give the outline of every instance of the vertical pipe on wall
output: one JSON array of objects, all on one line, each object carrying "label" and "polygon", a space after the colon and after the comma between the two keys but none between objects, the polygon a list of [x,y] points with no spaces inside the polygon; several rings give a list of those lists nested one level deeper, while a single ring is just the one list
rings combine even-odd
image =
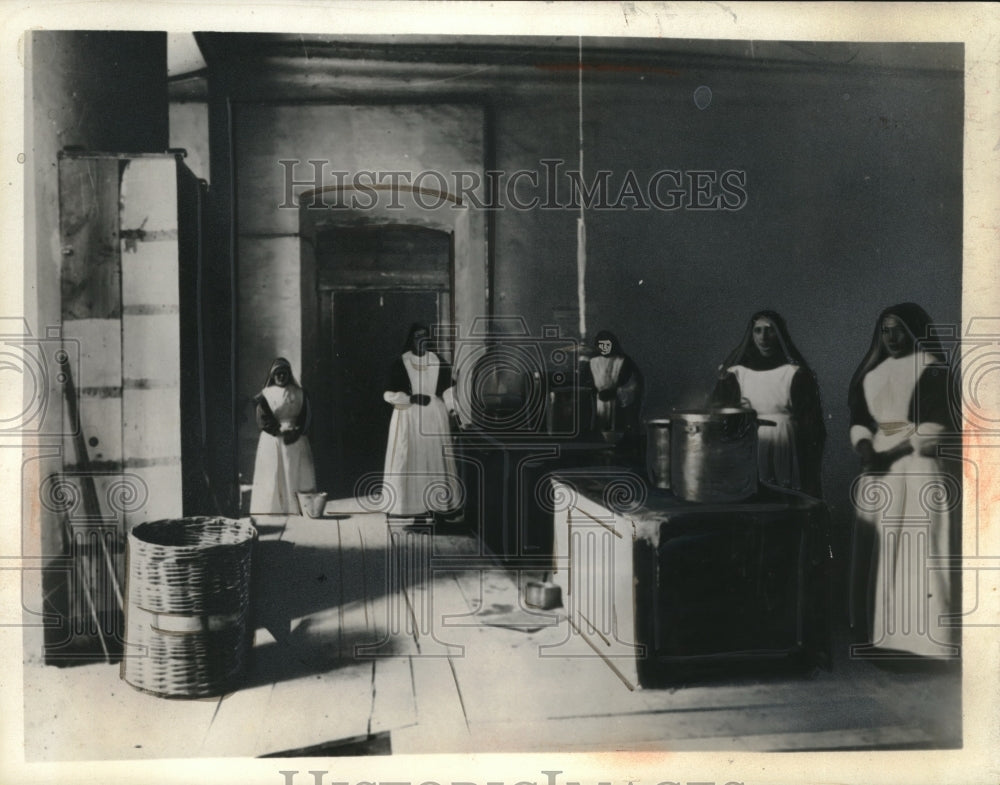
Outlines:
[{"label": "vertical pipe on wall", "polygon": [[[586,230],[584,210],[584,201],[581,192],[580,205],[580,214],[577,220],[577,292],[578,300],[580,341],[584,342],[586,338],[586,303],[585,284],[586,262]],[[579,169],[581,182],[584,182],[583,99],[582,35],[578,40],[578,132],[579,154]]]},{"label": "vertical pipe on wall", "polygon": [[[204,322],[204,224],[205,195],[203,180],[199,180],[199,186],[195,189],[196,199],[195,219],[196,225],[195,235],[197,244],[195,256],[196,272],[196,283],[195,288],[196,304],[195,308],[197,327],[198,378],[200,429],[200,448],[203,456],[207,455],[209,440],[207,426],[208,415],[205,348],[207,337]],[[217,504],[216,511],[221,512]]]},{"label": "vertical pipe on wall", "polygon": [[233,243],[233,190],[231,110],[229,102],[233,79],[223,53],[213,46],[217,41],[195,32],[196,41],[209,63],[207,78],[209,187],[205,191],[204,248],[205,321],[207,330],[206,354],[207,406],[206,428],[211,448],[211,478],[218,507],[226,515],[239,515],[238,419],[240,414],[235,379],[235,267]]},{"label": "vertical pipe on wall", "polygon": [[238,337],[238,300],[239,294],[237,248],[237,200],[235,146],[232,99],[228,94],[225,100],[229,200],[228,231],[228,244],[230,311],[230,346],[230,391],[232,447],[231,458],[232,462],[231,469],[235,484],[234,492],[236,509],[242,515],[242,503],[239,468],[239,422],[240,413],[238,385],[239,358],[237,353]]},{"label": "vertical pipe on wall", "polygon": [[[483,195],[487,199],[486,216],[485,301],[486,312],[491,324],[495,311],[495,267],[497,214],[495,202],[491,192]],[[495,108],[491,102],[484,107],[484,119],[483,142],[486,189],[492,189],[492,181],[488,173],[496,170],[497,155],[495,131],[496,127]],[[471,324],[466,326],[466,331],[471,328]]]}]

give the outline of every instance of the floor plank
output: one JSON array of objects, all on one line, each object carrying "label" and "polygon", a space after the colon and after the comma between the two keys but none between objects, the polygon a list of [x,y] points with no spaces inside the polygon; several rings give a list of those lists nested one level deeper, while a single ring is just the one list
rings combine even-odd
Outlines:
[{"label": "floor plank", "polygon": [[[513,724],[472,726],[473,744],[476,749],[509,752],[541,752],[551,750],[554,738],[562,739],[561,749],[567,751],[649,751],[666,752],[689,751],[745,751],[768,752],[857,749],[862,750],[886,747],[904,748],[932,744],[934,740],[922,728],[912,725],[895,725],[864,728],[803,731],[790,730],[772,734],[745,732],[727,734],[718,726],[701,726],[693,723],[689,728],[647,724],[626,726],[603,718],[591,718],[570,723],[565,721],[532,722]],[[686,736],[685,731],[700,731]]]},{"label": "floor plank", "polygon": [[336,522],[339,546],[337,579],[340,590],[341,603],[338,609],[340,627],[339,658],[354,660],[358,653],[358,648],[378,641],[372,614],[372,598],[367,580],[368,568],[364,544],[355,518],[350,517]]},{"label": "floor plank", "polygon": [[410,656],[380,658],[375,663],[375,674],[374,695],[370,731],[376,733],[395,730],[417,724],[418,718]]},{"label": "floor plank", "polygon": [[367,621],[371,626],[370,642],[357,649],[357,655],[363,657],[392,657],[416,653],[418,649],[407,599],[401,587],[402,576],[399,561],[390,547],[389,532],[384,515],[379,517],[373,516],[356,516],[358,538],[361,543],[366,596],[368,605]]},{"label": "floor plank", "polygon": [[466,606],[455,590],[454,580],[447,572],[435,569],[433,550],[436,542],[429,526],[410,529],[403,527],[394,527],[392,533],[393,552],[402,568],[403,573],[401,582],[410,624],[409,628],[414,634],[420,656],[438,656],[461,655],[461,645],[452,642],[442,625],[442,618],[452,613],[464,612]]},{"label": "floor plank", "polygon": [[372,709],[373,679],[373,662],[351,665],[345,665],[313,676],[275,684],[262,717],[263,731],[259,739],[257,755],[272,754],[325,743],[341,739],[364,737],[369,734]]},{"label": "floor plank", "polygon": [[471,747],[471,738],[465,716],[463,700],[458,690],[452,666],[448,657],[416,655],[410,658],[413,671],[413,679],[417,708],[417,724],[397,730],[392,732],[392,748],[394,754],[442,753],[470,751]]},{"label": "floor plank", "polygon": [[[257,755],[261,747],[262,724],[260,718],[266,716],[273,686],[272,682],[261,685],[240,689],[220,699],[215,716],[206,732],[199,749],[199,754],[208,757],[251,757]],[[293,718],[274,717],[273,722],[287,722]]]},{"label": "floor plank", "polygon": [[[641,711],[644,707],[640,698],[626,688],[607,666],[588,647],[566,648],[558,656],[546,655],[538,646],[547,640],[552,643],[552,629],[543,639],[537,634],[526,634],[515,629],[480,627],[469,643],[465,657],[454,660],[460,687],[467,696],[467,708],[471,722],[482,723],[549,718],[555,713],[592,714],[598,706],[605,712],[624,713]],[[496,678],[497,672],[504,673],[504,678]]]}]

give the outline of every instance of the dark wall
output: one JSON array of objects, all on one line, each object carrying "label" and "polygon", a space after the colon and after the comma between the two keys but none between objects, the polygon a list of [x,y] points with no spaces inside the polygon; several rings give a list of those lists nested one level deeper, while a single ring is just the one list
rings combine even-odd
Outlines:
[{"label": "dark wall", "polygon": [[[846,393],[850,376],[869,343],[876,315],[886,304],[917,300],[941,323],[957,323],[961,315],[963,63],[962,45],[757,45],[735,42],[661,42],[644,42],[633,52],[598,41],[584,43],[582,118],[576,54],[524,51],[492,69],[463,70],[450,79],[414,79],[411,69],[436,66],[418,53],[407,65],[387,61],[301,67],[294,77],[262,70],[244,91],[273,101],[294,95],[312,105],[291,108],[276,139],[293,136],[325,104],[377,105],[472,102],[486,106],[485,166],[508,175],[521,169],[540,173],[539,187],[523,186],[521,196],[544,195],[544,159],[564,161],[556,201],[567,202],[565,171],[577,168],[582,119],[585,180],[607,170],[611,204],[631,171],[642,188],[661,170],[706,171],[711,180],[729,169],[745,177],[745,201],[729,192],[728,203],[740,209],[642,209],[628,201],[623,210],[586,208],[587,250],[586,316],[588,337],[603,327],[617,332],[648,378],[647,416],[700,401],[713,384],[716,367],[739,340],[751,311],[769,307],[784,314],[794,338],[819,377],[829,429],[825,477],[828,500],[846,518],[848,486],[858,467],[847,441]],[[563,322],[577,303],[577,209],[518,209],[508,204],[489,215],[490,307],[500,316],[523,316],[536,335],[543,325]],[[355,168],[375,168],[400,151],[369,133],[360,144],[349,135],[329,138],[329,149]],[[234,131],[218,94],[213,101],[213,184],[229,182],[227,137]],[[281,145],[268,156],[303,157],[303,145]],[[709,87],[712,101],[695,104],[695,90]],[[241,211],[260,208],[244,193]]]},{"label": "dark wall", "polygon": [[[824,476],[829,502],[843,514],[857,462],[849,447],[846,398],[849,379],[867,348],[879,310],[904,299],[920,302],[938,322],[959,323],[961,306],[963,89],[961,71],[901,71],[833,66],[784,68],[748,62],[746,66],[624,74],[611,78],[596,69],[584,70],[583,130],[586,180],[592,181],[597,170],[610,170],[608,203],[613,205],[629,171],[643,187],[658,170],[723,172],[730,169],[746,172],[745,203],[737,210],[636,209],[636,200],[622,200],[628,209],[585,209],[587,244],[587,337],[604,327],[617,332],[648,378],[647,415],[664,414],[673,406],[698,404],[712,386],[716,367],[740,339],[751,312],[765,307],[783,313],[794,339],[819,377],[829,434]],[[497,212],[494,273],[497,313],[524,315],[533,329],[554,321],[554,309],[576,303],[576,211],[571,209]],[[526,99],[496,111],[496,158],[499,169],[540,168],[540,158],[561,158],[577,169],[578,102],[575,83],[555,98]],[[711,87],[711,104],[700,110],[692,97],[700,85]],[[954,62],[960,63],[961,47],[950,47]],[[741,201],[732,190],[726,201],[735,207]]]},{"label": "dark wall", "polygon": [[63,31],[33,31],[28,38],[29,67],[26,71],[26,99],[31,102],[26,115],[29,166],[28,195],[33,209],[28,211],[27,226],[26,306],[36,328],[58,323],[59,312],[58,259],[58,152],[70,145],[93,151],[124,152],[164,152],[168,143],[168,106],[166,90],[166,34]]},{"label": "dark wall", "polygon": [[[343,104],[331,103],[237,103],[232,113],[235,210],[235,250],[237,257],[237,387],[239,399],[239,462],[243,479],[250,479],[259,435],[250,404],[274,356],[285,356],[299,373],[308,389],[315,357],[304,357],[303,315],[309,306],[303,296],[318,297],[318,281],[307,286],[305,296],[299,287],[302,279],[301,246],[313,242],[301,240],[300,213],[285,190],[287,176],[295,180],[313,178],[316,171],[433,172],[478,171],[482,170],[483,126],[482,108],[473,104]],[[478,302],[483,302],[483,222],[481,214],[468,219],[474,254],[455,253],[455,275],[473,279],[474,267]],[[427,219],[456,220],[448,207],[427,211]],[[407,210],[384,208],[385,220],[403,223]],[[341,210],[369,220],[379,210]],[[381,376],[386,358],[373,358],[373,372]],[[471,297],[456,305],[459,313],[473,302]],[[303,162],[286,170],[280,160]]]},{"label": "dark wall", "polygon": [[166,60],[166,34],[153,32],[65,31],[32,31],[31,38],[32,101],[35,120],[32,139],[36,146],[54,132],[57,147],[76,145],[89,150],[119,152],[164,152],[168,142],[168,114]]}]

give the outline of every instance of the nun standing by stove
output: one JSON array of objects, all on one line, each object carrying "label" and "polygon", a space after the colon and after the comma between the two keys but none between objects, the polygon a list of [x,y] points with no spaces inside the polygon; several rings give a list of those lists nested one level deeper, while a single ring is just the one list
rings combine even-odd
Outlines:
[{"label": "nun standing by stove", "polygon": [[255,460],[250,510],[251,514],[299,514],[297,492],[315,492],[316,479],[312,453],[307,433],[310,422],[310,411],[308,397],[304,389],[295,380],[290,363],[283,356],[273,360],[263,389],[254,398],[256,421],[261,432]]},{"label": "nun standing by stove", "polygon": [[[946,559],[957,552],[960,485],[937,453],[943,435],[956,433],[948,404],[949,367],[940,347],[927,341],[931,317],[917,304],[904,303],[886,309],[878,316],[870,348],[853,376],[849,392],[851,444],[860,457],[862,471],[852,491],[856,522],[852,562],[852,593],[863,592],[868,640],[873,647],[913,655],[937,657],[955,654],[956,627],[948,625],[947,615],[957,613],[957,583],[946,569],[930,569],[927,559]],[[851,596],[852,626],[859,627],[857,596]]]},{"label": "nun standing by stove", "polygon": [[784,319],[775,312],[765,310],[752,314],[742,341],[728,356],[720,369],[718,381],[709,402],[714,407],[747,406],[753,408],[762,419],[770,421],[775,425],[762,424],[758,430],[758,474],[762,482],[800,491],[817,498],[821,498],[821,461],[826,436],[818,385],[815,375],[791,340]]},{"label": "nun standing by stove", "polygon": [[589,368],[594,390],[594,417],[596,430],[613,435],[617,440],[617,450],[624,455],[635,458],[640,444],[640,414],[643,392],[643,378],[636,363],[624,352],[617,336],[608,330],[601,330],[596,335],[594,341],[595,354],[589,359]]},{"label": "nun standing by stove", "polygon": [[451,399],[452,376],[449,364],[428,348],[430,333],[424,324],[412,324],[403,351],[392,364],[383,400],[393,406],[385,455],[383,484],[388,503],[387,513],[392,516],[405,517],[447,516],[458,508],[461,497],[451,445],[451,431],[448,408],[444,399]]}]

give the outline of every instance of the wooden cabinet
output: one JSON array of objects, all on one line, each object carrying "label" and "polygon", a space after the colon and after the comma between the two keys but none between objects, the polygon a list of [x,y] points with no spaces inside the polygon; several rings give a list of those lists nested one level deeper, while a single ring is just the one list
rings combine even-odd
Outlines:
[{"label": "wooden cabinet", "polygon": [[552,581],[560,587],[563,604],[574,632],[584,638],[631,689],[639,685],[638,665],[648,654],[646,647],[638,640],[636,626],[636,593],[644,588],[637,585],[634,560],[637,535],[635,523],[630,517],[614,513],[602,503],[577,492],[574,486],[553,479],[555,502]]},{"label": "wooden cabinet", "polygon": [[200,226],[204,186],[174,154],[64,153],[59,160],[59,196],[61,323],[56,337],[68,359],[59,375],[63,390],[62,471],[42,483],[61,518],[72,566],[64,593],[67,607],[60,609],[72,634],[59,633],[46,654],[56,658],[88,646],[108,657],[120,646],[124,536],[132,526],[147,520],[216,512],[208,498],[204,453],[206,445],[205,378],[206,335]]},{"label": "wooden cabinet", "polygon": [[555,497],[553,580],[561,588],[563,604],[572,627],[630,687],[654,685],[708,666],[750,661],[799,659],[801,655],[824,658],[828,646],[826,605],[829,551],[826,545],[827,511],[818,500],[770,491],[746,503],[726,505],[692,504],[661,493],[619,504],[607,492],[610,479],[578,477],[553,480]]}]

